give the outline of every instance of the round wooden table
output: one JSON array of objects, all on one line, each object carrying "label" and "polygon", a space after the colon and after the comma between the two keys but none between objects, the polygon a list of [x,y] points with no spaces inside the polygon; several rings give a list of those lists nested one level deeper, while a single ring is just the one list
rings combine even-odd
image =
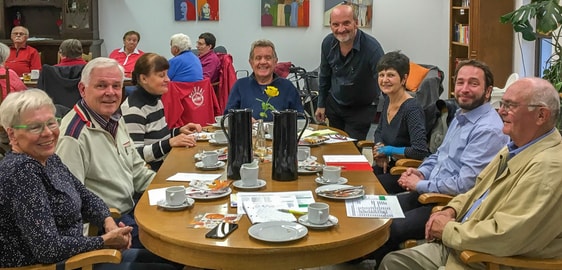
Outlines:
[{"label": "round wooden table", "polygon": [[[208,213],[236,213],[236,208],[230,207],[228,196],[219,199],[207,201],[197,201],[191,209],[175,212],[165,211],[149,204],[147,191],[136,206],[135,215],[139,228],[140,238],[145,247],[154,253],[169,260],[187,265],[215,269],[294,269],[327,265],[345,262],[367,254],[377,249],[388,239],[390,219],[352,218],[346,216],[345,201],[325,199],[314,195],[317,202],[327,202],[330,206],[330,214],[340,219],[337,226],[324,230],[309,229],[308,235],[299,240],[281,243],[271,243],[254,239],[247,233],[251,224],[245,215],[239,222],[239,229],[224,239],[205,239],[206,229],[196,229],[189,226],[196,216]],[[188,183],[180,182],[171,182],[164,180],[178,172],[191,172],[206,173],[196,170],[193,157],[201,148],[208,150],[221,147],[210,145],[206,142],[199,142],[196,148],[174,148],[165,161],[148,189],[159,188]],[[299,176],[299,180],[282,182],[271,180],[271,163],[260,163],[260,171],[259,178],[266,180],[267,186],[258,191],[265,192],[313,190],[319,186],[315,182],[316,175]],[[364,185],[367,194],[387,194],[371,171],[347,171],[343,170],[341,175],[348,179],[350,185]],[[322,154],[358,154],[357,148],[351,143],[338,143],[311,148],[311,154],[323,163]],[[225,175],[225,169],[217,171]],[[233,186],[233,193],[239,192]]]}]

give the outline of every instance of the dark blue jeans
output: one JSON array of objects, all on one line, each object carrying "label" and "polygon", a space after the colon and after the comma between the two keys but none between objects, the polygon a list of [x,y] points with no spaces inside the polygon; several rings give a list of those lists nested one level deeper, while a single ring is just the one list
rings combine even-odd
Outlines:
[{"label": "dark blue jeans", "polygon": [[130,249],[122,252],[122,262],[119,264],[99,264],[94,266],[94,270],[179,270],[183,268],[183,266],[166,260],[155,255],[151,253],[145,249]]}]

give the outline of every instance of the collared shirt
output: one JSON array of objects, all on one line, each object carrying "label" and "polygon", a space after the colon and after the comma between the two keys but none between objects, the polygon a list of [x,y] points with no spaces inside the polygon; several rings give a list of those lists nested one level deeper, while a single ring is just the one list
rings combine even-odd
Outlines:
[{"label": "collared shirt", "polygon": [[91,115],[94,120],[100,124],[101,128],[107,131],[115,138],[117,131],[118,126],[118,122],[121,117],[121,114],[117,112],[112,115],[109,120],[107,120],[90,108],[83,99],[80,102],[84,107],[87,112]]},{"label": "collared shirt", "polygon": [[144,52],[135,48],[135,49],[132,53],[128,54],[126,52],[122,46],[122,48],[113,50],[108,57],[116,60],[124,67],[127,77],[130,77],[133,70],[136,62],[144,53]]},{"label": "collared shirt", "polygon": [[497,112],[488,102],[464,114],[461,109],[457,110],[455,117],[451,123],[443,142],[436,152],[427,158],[418,169],[424,175],[426,179],[419,181],[416,186],[416,190],[420,193],[435,192],[452,195],[456,195],[467,191],[474,186],[477,175],[508,142],[508,138],[502,131],[503,123]]},{"label": "collared shirt", "polygon": [[60,62],[54,66],[68,66],[81,65],[85,65],[88,63],[85,61],[80,57],[78,58],[62,58]]},{"label": "collared shirt", "polygon": [[10,48],[10,54],[4,66],[14,70],[20,77],[25,73],[29,73],[34,69],[41,70],[42,66],[40,57],[38,51],[34,48],[28,45],[26,45],[18,49],[17,49],[12,45]]},{"label": "collared shirt", "polygon": [[[535,143],[541,140],[556,130],[556,129],[553,128],[552,130],[533,140],[521,147],[517,147],[511,140],[507,145],[509,152],[508,156],[509,154],[508,160],[512,158],[516,155]],[[474,202],[465,215],[462,220],[462,222],[465,222],[470,216],[479,206],[484,200],[488,195],[490,191],[490,189],[488,189],[479,199]],[[504,157],[499,157],[502,158]],[[504,161],[507,162],[509,161]]]},{"label": "collared shirt", "polygon": [[318,107],[325,108],[327,98],[330,94],[338,104],[346,106],[369,105],[377,101],[380,91],[378,84],[378,74],[376,71],[376,66],[380,58],[384,55],[384,51],[378,41],[373,37],[366,34],[362,30],[357,30],[352,49],[346,56],[343,56],[340,49],[339,41],[331,34],[325,37],[322,43],[321,50],[321,59],[319,79],[319,86]]},{"label": "collared shirt", "polygon": [[211,79],[211,83],[215,83],[219,81],[220,69],[220,64],[221,66],[220,60],[216,53],[212,50],[207,53],[203,55],[199,55],[199,57],[202,67],[203,73],[203,77],[207,77]]}]

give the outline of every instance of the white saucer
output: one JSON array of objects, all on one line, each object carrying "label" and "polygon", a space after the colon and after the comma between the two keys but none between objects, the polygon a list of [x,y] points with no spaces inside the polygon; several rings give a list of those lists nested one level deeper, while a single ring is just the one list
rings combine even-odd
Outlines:
[{"label": "white saucer", "polygon": [[222,161],[218,161],[214,166],[204,166],[204,165],[202,161],[195,163],[196,168],[203,170],[215,170],[225,166],[226,164],[226,163]]},{"label": "white saucer", "polygon": [[309,233],[306,227],[300,224],[294,222],[280,221],[272,221],[270,222],[265,222],[252,225],[248,230],[249,235],[254,238],[260,240],[268,242],[285,242],[292,241],[300,239],[304,237]]},{"label": "white saucer", "polygon": [[168,205],[166,201],[165,200],[161,200],[157,202],[157,205],[162,208],[169,211],[177,211],[185,209],[189,207],[193,206],[194,202],[195,202],[194,199],[190,198],[186,198],[186,200],[183,204],[174,206],[172,205]]},{"label": "white saucer", "polygon": [[302,216],[300,216],[298,220],[299,223],[306,226],[307,227],[315,229],[322,229],[329,228],[338,224],[338,218],[332,215],[330,215],[327,222],[323,224],[313,224],[308,221],[308,214]]},{"label": "white saucer", "polygon": [[214,127],[221,128],[221,123],[213,123],[212,126]]},{"label": "white saucer", "polygon": [[258,184],[255,186],[246,186],[243,184],[243,180],[238,180],[233,182],[233,186],[239,189],[250,190],[258,189],[263,187],[266,186],[266,181],[261,179],[258,179]]},{"label": "white saucer", "polygon": [[214,139],[210,139],[207,141],[211,144],[218,145],[227,145],[228,143],[228,141],[220,142],[218,142]]},{"label": "white saucer", "polygon": [[338,181],[333,183],[331,182],[327,182],[323,180],[319,177],[318,176],[315,180],[316,183],[319,184],[323,185],[332,184],[340,184],[340,185],[344,184],[348,182],[348,179],[343,177],[340,177]]}]

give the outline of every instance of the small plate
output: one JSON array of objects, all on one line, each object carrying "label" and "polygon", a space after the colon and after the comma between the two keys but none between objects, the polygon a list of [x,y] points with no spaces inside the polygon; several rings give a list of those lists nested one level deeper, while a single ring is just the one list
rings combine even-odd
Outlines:
[{"label": "small plate", "polygon": [[214,133],[206,132],[199,132],[201,133],[197,133],[197,135],[196,140],[199,141],[207,141],[211,139],[211,135]]},{"label": "small plate", "polygon": [[175,206],[171,205],[168,205],[166,201],[165,200],[161,200],[157,202],[157,205],[161,208],[165,210],[172,211],[177,211],[185,209],[190,207],[194,205],[195,202],[194,199],[190,198],[186,198],[186,200],[183,204]]},{"label": "small plate", "polygon": [[262,241],[271,242],[285,242],[292,241],[300,239],[304,237],[308,234],[308,229],[304,226],[300,224],[294,222],[278,221],[272,221],[270,222],[266,222],[255,224],[250,227],[248,231],[249,235],[254,238]]},{"label": "small plate", "polygon": [[213,145],[227,145],[228,143],[228,141],[222,142],[218,142],[215,140],[211,138],[211,139],[208,140],[209,143]]},{"label": "small plate", "polygon": [[218,128],[221,128],[221,123],[213,123],[211,126]]},{"label": "small plate", "polygon": [[227,164],[223,161],[219,161],[213,166],[204,166],[203,162],[201,160],[200,162],[196,162],[195,167],[202,170],[216,170],[225,166]]},{"label": "small plate", "polygon": [[329,194],[321,193],[319,193],[319,192],[344,188],[350,188],[354,186],[348,185],[330,184],[328,185],[323,185],[315,189],[315,192],[318,196],[331,199],[342,200],[360,198],[364,196],[365,194],[365,190],[363,189],[358,190],[355,192],[349,193],[349,195],[345,196],[340,196],[342,195],[337,196]]},{"label": "small plate", "polygon": [[317,177],[315,180],[316,183],[319,184],[324,185],[333,184],[337,184],[342,185],[347,183],[348,181],[348,179],[343,177],[340,177],[338,181],[335,183],[327,182],[320,177]]},{"label": "small plate", "polygon": [[210,200],[225,197],[231,194],[232,190],[229,186],[224,192],[220,192],[208,190],[201,190],[201,192],[196,193],[192,193],[198,190],[191,188],[187,188],[187,196],[190,198],[202,200]]},{"label": "small plate", "polygon": [[233,182],[233,186],[239,189],[248,190],[252,190],[261,188],[265,186],[266,186],[266,181],[261,179],[258,179],[258,185],[254,186],[246,186],[244,185],[242,180],[238,180]]},{"label": "small plate", "polygon": [[308,214],[307,214],[300,217],[299,216],[298,222],[303,225],[304,225],[309,228],[316,229],[323,229],[332,227],[338,224],[339,221],[337,217],[330,215],[327,222],[323,224],[314,224],[309,222],[308,219]]}]

